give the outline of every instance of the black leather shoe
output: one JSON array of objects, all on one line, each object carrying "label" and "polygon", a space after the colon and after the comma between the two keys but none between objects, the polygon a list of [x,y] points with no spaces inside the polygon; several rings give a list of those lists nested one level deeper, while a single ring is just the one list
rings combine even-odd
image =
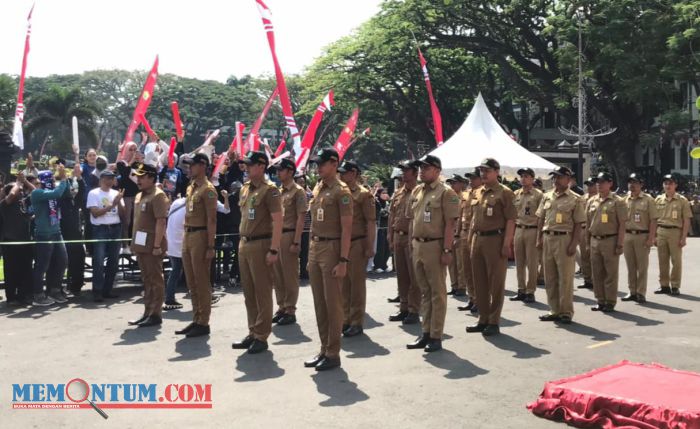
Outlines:
[{"label": "black leather shoe", "polygon": [[315,371],[323,371],[332,369],[340,367],[341,361],[339,357],[333,358],[324,357],[315,367]]},{"label": "black leather shoe", "polygon": [[134,326],[132,325],[137,325],[144,321],[148,318],[148,315],[144,315],[139,318],[140,319],[132,320],[127,322],[128,324],[129,325]]},{"label": "black leather shoe", "polygon": [[418,313],[408,313],[408,315],[406,316],[402,322],[403,325],[407,325],[419,323],[420,319]]},{"label": "black leather shoe", "polygon": [[603,306],[602,311],[606,313],[614,312],[615,310],[615,305],[609,304],[607,304]]},{"label": "black leather shoe", "polygon": [[195,323],[193,322],[191,322],[191,323],[181,330],[179,330],[175,331],[175,334],[178,335],[182,335],[186,334],[194,327]]},{"label": "black leather shoe", "polygon": [[447,291],[447,295],[455,295],[456,291],[456,289],[452,288],[448,293]]},{"label": "black leather shoe", "polygon": [[105,294],[102,295],[104,299],[114,299],[119,298],[119,295],[114,293],[110,293],[112,292]]},{"label": "black leather shoe", "polygon": [[466,291],[459,289],[457,290],[455,290],[453,296],[458,297],[462,297],[466,296]]},{"label": "black leather shoe", "polygon": [[162,319],[161,317],[152,315],[147,318],[140,323],[139,322],[138,327],[143,327],[158,326],[162,324]]},{"label": "black leather shoe", "polygon": [[486,329],[487,325],[488,324],[482,323],[477,323],[477,324],[470,326],[466,327],[466,332],[469,333],[477,333],[482,332]]},{"label": "black leather shoe", "polygon": [[399,303],[400,301],[400,297],[398,296],[394,298],[387,298],[387,302],[392,303]]},{"label": "black leather shoe", "polygon": [[253,340],[249,347],[247,351],[248,354],[257,354],[267,350],[268,348],[268,343],[265,341],[263,341],[255,339],[256,340]]},{"label": "black leather shoe", "polygon": [[320,354],[319,354],[308,360],[304,362],[304,367],[308,368],[312,368],[318,365],[325,357],[324,355]]},{"label": "black leather shoe", "polygon": [[470,313],[473,314],[478,314],[479,310],[478,311],[478,307],[475,303],[470,310]]},{"label": "black leather shoe", "polygon": [[646,303],[647,301],[645,297],[646,296],[640,295],[638,294],[636,298],[637,298],[636,301],[637,303],[642,304]]},{"label": "black leather shoe", "polygon": [[360,335],[364,332],[362,326],[351,325],[348,329],[343,332],[343,336],[346,337],[352,337]]},{"label": "black leather shoe", "polygon": [[673,296],[677,296],[680,295],[680,291],[679,288],[671,288],[671,292],[669,293]]},{"label": "black leather shoe", "polygon": [[430,338],[428,342],[424,349],[425,352],[433,352],[438,351],[442,349],[441,340],[439,339],[434,339]]},{"label": "black leather shoe", "polygon": [[488,324],[481,334],[484,336],[492,336],[500,334],[500,329],[498,325],[492,324]]},{"label": "black leather shoe", "polygon": [[533,294],[526,294],[523,300],[524,303],[533,303],[537,300],[535,300],[535,295]]},{"label": "black leather shoe", "polygon": [[348,324],[343,324],[341,330],[341,332],[345,332],[348,328],[349,330],[350,325]]},{"label": "black leather shoe", "polygon": [[397,313],[389,316],[389,321],[394,322],[400,322],[404,320],[408,315],[408,311],[400,311]]},{"label": "black leather shoe", "polygon": [[510,301],[523,301],[525,297],[525,293],[523,293],[519,291],[516,295],[509,298]]},{"label": "black leather shoe", "polygon": [[93,298],[93,302],[99,303],[104,302],[104,298],[103,298],[100,296],[94,296]]},{"label": "black leather shoe", "polygon": [[293,314],[285,314],[278,320],[277,324],[282,326],[289,325],[293,324],[297,322],[297,317]]},{"label": "black leather shoe", "polygon": [[591,311],[604,311],[605,305],[603,304],[598,304],[596,305],[591,307]]},{"label": "black leather shoe", "polygon": [[250,334],[240,341],[232,343],[232,348],[235,349],[248,349],[254,341],[254,339]]},{"label": "black leather shoe", "polygon": [[635,294],[628,293],[627,295],[621,298],[621,301],[627,302],[628,301],[637,301],[637,295]]},{"label": "black leather shoe", "polygon": [[281,318],[285,315],[285,312],[281,310],[279,310],[273,315],[272,322],[273,323],[278,323]]},{"label": "black leather shoe", "polygon": [[413,343],[409,344],[406,345],[407,349],[424,349],[427,345],[430,339],[429,334],[424,332],[421,336],[416,339]]},{"label": "black leather shoe", "polygon": [[458,311],[467,311],[471,310],[474,305],[475,305],[473,301],[471,299],[466,306],[459,306],[457,307]]},{"label": "black leather shoe", "polygon": [[556,321],[560,320],[560,317],[558,315],[550,314],[547,314],[539,316],[539,320],[545,322],[552,321]]},{"label": "black leather shoe", "polygon": [[660,286],[656,291],[655,289],[654,294],[671,294],[671,288],[668,286]]},{"label": "black leather shoe", "polygon": [[195,323],[191,330],[187,333],[186,332],[186,337],[190,338],[193,337],[197,337],[207,335],[211,334],[210,333],[210,328],[211,327],[202,325],[196,324]]},{"label": "black leather shoe", "polygon": [[585,282],[584,284],[578,286],[577,288],[580,289],[593,289],[593,284],[589,282]]},{"label": "black leather shoe", "polygon": [[558,322],[561,323],[566,324],[570,324],[572,323],[572,319],[571,317],[567,315],[562,315],[564,316],[560,316]]}]

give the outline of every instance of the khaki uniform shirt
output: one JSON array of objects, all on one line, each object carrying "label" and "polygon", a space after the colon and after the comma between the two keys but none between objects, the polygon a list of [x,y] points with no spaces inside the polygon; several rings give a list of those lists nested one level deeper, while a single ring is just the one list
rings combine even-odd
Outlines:
[{"label": "khaki uniform shirt", "polygon": [[451,188],[437,180],[430,184],[422,184],[418,186],[413,190],[410,203],[407,207],[407,212],[406,216],[410,218],[412,223],[412,233],[414,238],[434,238],[432,239],[444,238],[444,231],[446,222],[450,219],[456,219],[459,215],[459,208],[460,198]]},{"label": "khaki uniform shirt", "polygon": [[627,217],[626,230],[644,230],[648,231],[650,228],[650,222],[658,219],[658,213],[654,199],[649,195],[643,192],[636,198],[629,194],[625,197],[624,201],[627,207]]},{"label": "khaki uniform shirt", "polygon": [[410,201],[412,190],[408,190],[404,185],[395,192],[391,199],[389,208],[392,220],[392,228],[394,232],[399,232],[408,233],[410,219],[407,215],[407,207]]},{"label": "khaki uniform shirt", "polygon": [[350,189],[353,201],[353,220],[351,237],[354,238],[368,235],[367,234],[367,223],[374,223],[376,226],[376,218],[375,201],[373,195],[365,187],[356,184],[353,188],[348,188]]},{"label": "khaki uniform shirt", "polygon": [[[134,202],[133,234],[132,247],[135,253],[151,253],[153,249],[154,245],[156,225],[158,219],[167,219],[170,205],[167,195],[160,189],[156,187],[147,192],[141,192],[136,195]],[[140,245],[135,243],[136,239],[142,233],[146,233],[146,238],[145,245]],[[166,251],[165,244],[165,239],[160,245],[163,251]]]},{"label": "khaki uniform shirt", "polygon": [[473,215],[472,208],[472,201],[477,198],[477,192],[482,187],[478,187],[464,192],[463,201],[461,205],[460,216],[460,227],[463,237],[468,232],[470,228]]},{"label": "khaki uniform shirt", "polygon": [[315,187],[312,198],[310,202],[310,207],[312,219],[311,230],[311,235],[326,238],[340,238],[341,234],[341,216],[352,216],[353,212],[352,196],[349,189],[346,184],[337,179],[332,179],[327,182],[321,180]]},{"label": "khaki uniform shirt", "polygon": [[573,232],[575,223],[582,223],[586,222],[586,218],[584,204],[584,200],[569,189],[559,195],[554,189],[544,194],[535,216],[544,220],[543,231]]},{"label": "khaki uniform shirt", "polygon": [[491,187],[484,185],[478,190],[476,199],[471,201],[472,213],[472,222],[471,227],[474,232],[484,232],[502,229],[505,229],[507,221],[516,219],[517,215],[514,203],[514,194],[511,189],[501,184],[497,184]]},{"label": "khaki uniform shirt", "polygon": [[215,188],[208,179],[204,179],[204,183],[200,186],[193,179],[188,187],[186,193],[186,204],[185,227],[207,227],[207,207],[214,213],[216,212],[217,197],[217,193]]},{"label": "khaki uniform shirt", "polygon": [[532,226],[537,226],[538,222],[538,219],[536,215],[537,210],[543,197],[542,191],[534,188],[526,192],[522,188],[515,191],[514,196],[514,203],[517,213],[517,219],[516,223],[519,225]]},{"label": "khaki uniform shirt", "polygon": [[682,228],[684,220],[692,218],[692,214],[688,200],[680,194],[676,193],[670,199],[664,194],[657,196],[655,200],[657,211],[659,216],[658,223],[660,225]]},{"label": "khaki uniform shirt", "polygon": [[620,224],[626,224],[627,220],[627,207],[622,198],[611,192],[605,199],[600,194],[592,198],[587,202],[586,210],[587,216],[587,227],[591,236],[600,236],[613,235],[618,233],[618,228]]},{"label": "khaki uniform shirt", "polygon": [[283,218],[283,230],[295,230],[297,221],[299,216],[304,216],[308,209],[306,195],[304,189],[293,181],[287,189],[284,185],[279,186],[279,191],[281,194]]},{"label": "khaki uniform shirt", "polygon": [[240,191],[239,205],[241,213],[240,233],[242,237],[257,237],[272,234],[272,214],[281,212],[281,202],[280,193],[276,186],[271,182],[263,180],[256,182],[248,180],[242,187]]}]

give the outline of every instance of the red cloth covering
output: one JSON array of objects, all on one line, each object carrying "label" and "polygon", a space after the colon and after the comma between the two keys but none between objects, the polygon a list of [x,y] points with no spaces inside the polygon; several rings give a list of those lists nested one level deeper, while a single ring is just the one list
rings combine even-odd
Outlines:
[{"label": "red cloth covering", "polygon": [[618,428],[633,428],[654,429],[661,428],[700,429],[700,374],[696,373],[676,370],[657,364],[642,364],[623,361],[614,365],[594,370],[585,374],[546,383],[539,399],[526,407],[536,415],[553,420],[563,421],[577,427]]}]

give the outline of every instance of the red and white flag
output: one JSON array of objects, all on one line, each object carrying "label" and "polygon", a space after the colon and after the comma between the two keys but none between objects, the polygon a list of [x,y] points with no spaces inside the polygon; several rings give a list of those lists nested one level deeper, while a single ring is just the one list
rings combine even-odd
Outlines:
[{"label": "red and white flag", "polygon": [[23,101],[23,95],[26,71],[28,55],[30,50],[31,20],[34,7],[33,5],[27,18],[27,30],[23,57],[19,84],[18,91],[12,138],[14,145],[24,150],[23,130],[22,128],[25,111]]},{"label": "red and white flag", "polygon": [[429,98],[432,115],[435,138],[438,147],[444,142],[443,138],[441,116],[437,105],[434,98],[426,61],[422,54],[420,48],[418,48],[419,58]]},{"label": "red and white flag", "polygon": [[127,142],[133,141],[133,136],[140,123],[142,115],[144,116],[151,102],[154,89],[158,75],[158,68],[159,60],[157,55],[153,66],[147,77],[142,91],[140,95],[135,109],[133,115],[132,120],[127,130],[123,143],[120,157],[123,157]]},{"label": "red and white flag", "polygon": [[334,106],[334,98],[333,90],[330,90],[318,107],[314,114],[304,135],[301,145],[301,151],[297,155],[296,163],[297,169],[303,170],[307,164],[310,153],[313,147],[317,130],[326,111],[330,111],[332,106]]},{"label": "red and white flag", "polygon": [[183,123],[180,116],[178,103],[174,100],[171,104],[171,108],[173,116],[174,126],[175,124],[177,138],[181,141],[184,137]]},{"label": "red and white flag", "polygon": [[267,37],[274,65],[278,91],[286,124],[290,131],[294,144],[294,151],[298,154],[301,150],[301,140],[299,131],[297,127],[283,73],[278,60],[276,52],[275,41],[274,28],[271,20],[272,14],[270,10],[262,0],[255,0],[263,22]]},{"label": "red and white flag", "polygon": [[251,150],[255,151],[259,150],[259,144],[256,142],[255,135],[259,135],[259,131],[263,122],[269,111],[275,99],[279,94],[278,88],[275,88],[273,92],[270,96],[265,104],[263,109],[260,115],[255,122],[248,136],[246,144],[246,150]]},{"label": "red and white flag", "polygon": [[334,146],[339,155],[339,160],[342,160],[345,154],[349,148],[355,140],[351,141],[352,137],[358,121],[359,113],[359,108],[356,108],[349,119],[338,138]]}]

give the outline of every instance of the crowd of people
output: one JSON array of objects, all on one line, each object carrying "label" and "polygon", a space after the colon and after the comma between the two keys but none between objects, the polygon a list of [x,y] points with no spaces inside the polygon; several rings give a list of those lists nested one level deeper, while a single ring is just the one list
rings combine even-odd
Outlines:
[{"label": "crowd of people", "polygon": [[[488,336],[499,334],[509,256],[515,259],[518,291],[511,301],[536,302],[536,286],[543,282],[550,311],[539,320],[569,324],[574,316],[573,286],[577,254],[584,282],[580,287],[593,289],[597,303],[591,310],[610,313],[617,304],[619,256],[624,255],[627,264],[629,293],[621,300],[645,304],[649,248],[657,245],[660,271],[658,294],[680,294],[683,250],[693,217],[689,201],[677,192],[677,179],[672,175],[663,176],[663,192],[654,198],[642,191],[644,183],[636,173],[628,177],[629,194],[617,196],[612,175],[604,171],[584,183],[586,190],[578,195],[571,170],[562,166],[550,172],[552,189],[546,192],[532,168],[521,168],[516,191],[502,183],[499,161],[489,158],[465,174],[443,178],[441,159],[431,155],[399,164],[399,185],[390,198],[388,190],[376,184],[371,190],[364,186],[361,165],[341,159],[333,148],[320,149],[310,160],[318,176],[312,192],[292,159],[283,159],[271,167],[269,153],[252,151],[243,157],[229,150],[219,175],[211,174],[218,157],[205,149],[167,159],[167,146],[152,136],[147,144],[128,143],[114,164],[90,148],[69,176],[66,161],[56,160],[53,170],[35,171],[30,158],[27,169],[3,187],[0,197],[6,294],[10,304],[44,306],[65,303],[71,295],[79,295],[83,286],[86,255],[92,256],[92,299],[97,302],[117,298],[114,287],[120,255],[136,259],[144,288],[144,313],[128,324],[144,328],[162,324],[162,311],[183,308],[174,296],[179,284],[186,283],[192,303],[193,321],[175,333],[191,337],[210,335],[213,280],[225,272],[229,280],[242,286],[247,316],[247,335],[231,347],[255,354],[267,350],[272,324],[295,324],[300,278],[309,277],[321,345],[320,351],[303,365],[320,371],[340,367],[340,339],[363,334],[368,270],[389,270],[389,257],[397,274],[399,312],[389,316],[389,321],[422,325],[422,334],[406,348],[433,352],[441,349],[448,295],[469,297],[467,303],[457,309],[478,314],[478,323],[465,329]],[[166,283],[162,264],[166,257],[171,269]],[[452,281],[449,293],[446,281],[448,270]]]}]

